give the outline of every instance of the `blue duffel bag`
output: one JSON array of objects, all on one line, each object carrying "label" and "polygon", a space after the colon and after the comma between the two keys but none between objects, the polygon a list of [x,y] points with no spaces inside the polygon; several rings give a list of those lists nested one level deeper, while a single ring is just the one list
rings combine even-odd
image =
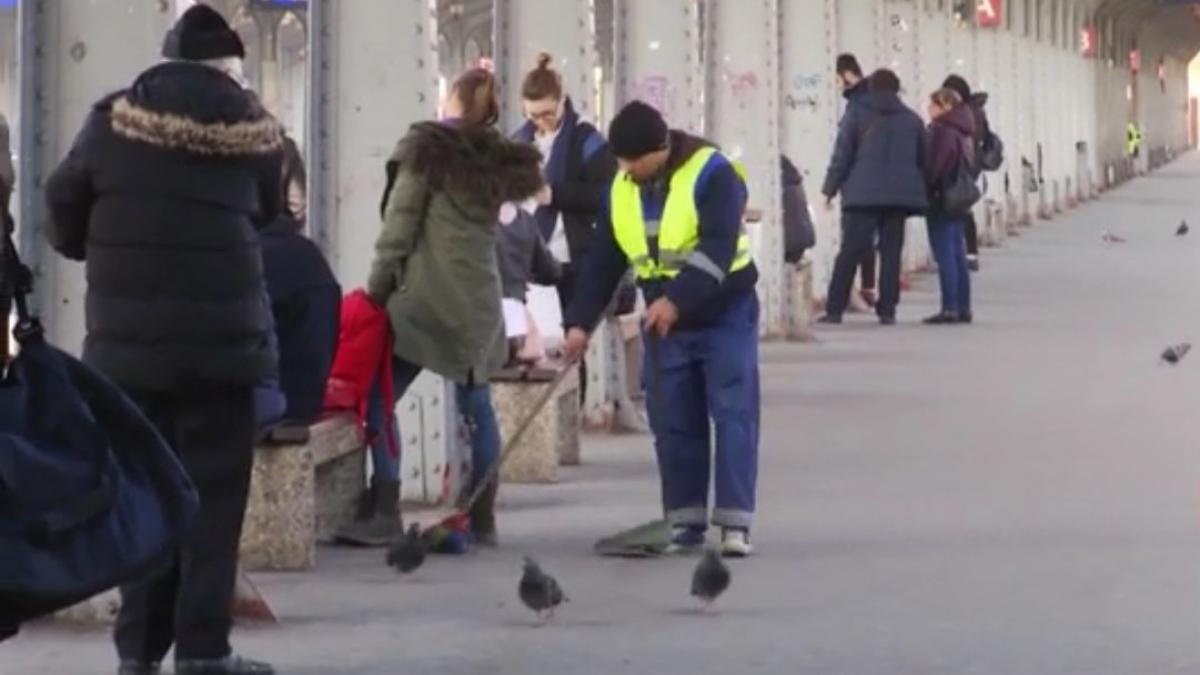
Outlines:
[{"label": "blue duffel bag", "polygon": [[15,632],[20,623],[53,612],[147,573],[182,537],[199,504],[196,492],[179,461],[157,431],[131,400],[109,380],[71,356],[47,343],[37,319],[31,318],[24,298],[30,291],[31,274],[16,259],[9,240],[8,271],[18,270],[13,285],[19,320],[14,335],[21,350],[0,381],[0,639]]}]

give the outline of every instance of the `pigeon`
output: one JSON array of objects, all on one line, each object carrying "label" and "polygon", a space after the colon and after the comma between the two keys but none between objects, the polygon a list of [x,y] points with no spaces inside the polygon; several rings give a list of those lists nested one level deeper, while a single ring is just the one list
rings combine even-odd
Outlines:
[{"label": "pigeon", "polygon": [[1108,231],[1102,232],[1102,241],[1109,244],[1119,244],[1126,243],[1126,239]]},{"label": "pigeon", "polygon": [[539,565],[531,557],[525,557],[524,562],[524,573],[519,583],[518,592],[519,596],[524,605],[536,613],[540,622],[544,623],[548,618],[553,617],[555,608],[564,602],[569,602],[555,578],[543,572]]},{"label": "pigeon", "polygon": [[1191,231],[1185,219],[1181,223],[1175,232],[1176,236],[1181,237],[1186,235]]},{"label": "pigeon", "polygon": [[1177,345],[1166,348],[1161,356],[1161,360],[1171,365],[1177,365],[1187,354],[1191,348],[1191,343],[1182,343]]},{"label": "pigeon", "polygon": [[716,551],[711,549],[706,552],[694,571],[691,590],[691,595],[700,599],[703,604],[703,610],[707,612],[719,596],[728,589],[731,582],[731,573]]},{"label": "pigeon", "polygon": [[387,564],[396,568],[401,574],[408,574],[419,568],[424,562],[426,555],[426,548],[421,536],[419,525],[413,524],[405,534],[391,545],[387,555]]}]

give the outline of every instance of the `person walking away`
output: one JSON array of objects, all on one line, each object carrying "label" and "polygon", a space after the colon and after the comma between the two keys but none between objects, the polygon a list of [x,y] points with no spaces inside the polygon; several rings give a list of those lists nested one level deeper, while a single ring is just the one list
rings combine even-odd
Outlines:
[{"label": "person walking away", "polygon": [[[387,167],[388,179],[382,202],[383,222],[367,287],[371,300],[388,311],[393,337],[394,400],[384,401],[382,382],[376,382],[368,405],[367,426],[372,438],[372,479],[357,520],[336,535],[341,542],[369,546],[384,546],[401,533],[399,459],[389,451],[386,439],[395,425],[394,406],[422,370],[429,370],[456,383],[461,406],[472,425],[472,488],[499,453],[500,437],[488,385],[490,376],[505,364],[507,353],[495,248],[499,209],[504,202],[521,202],[537,193],[543,184],[536,148],[506,139],[495,130],[499,108],[494,76],[484,69],[473,69],[455,80],[444,103],[445,119],[415,124],[401,140]],[[497,486],[493,480],[470,514],[476,540],[484,544],[495,542],[494,504]]]},{"label": "person walking away", "polygon": [[[865,77],[856,56],[850,53],[843,53],[838,56],[835,63],[835,76],[846,103],[846,113],[856,103],[869,93],[869,82]],[[877,274],[876,270],[877,256],[875,241],[862,258],[858,265],[860,281],[860,297],[868,307],[874,308],[877,300],[876,285]],[[844,240],[846,235],[843,222],[842,235]]]},{"label": "person walking away", "polygon": [[900,297],[901,256],[904,240],[906,218],[923,213],[927,205],[925,178],[926,148],[924,125],[919,116],[900,101],[900,79],[890,70],[880,69],[870,77],[868,93],[848,110],[839,129],[834,153],[827,171],[822,191],[826,198],[826,208],[831,210],[835,196],[841,195],[844,236],[835,263],[827,295],[826,313],[817,321],[828,324],[840,324],[852,289],[854,268],[878,236],[881,258],[880,293],[875,310],[881,324],[894,325]]},{"label": "person walking away", "polygon": [[[721,551],[731,557],[751,554],[750,532],[755,510],[759,429],[758,321],[757,272],[742,221],[748,192],[741,170],[707,141],[668,128],[660,113],[643,102],[633,101],[611,122],[609,138],[621,166],[599,220],[594,246],[580,272],[577,293],[565,317],[567,356],[577,360],[586,349],[590,333],[626,270],[632,266],[648,305],[644,325],[650,420],[655,439],[666,516],[673,527],[672,551],[693,551],[703,546],[709,517],[709,484],[715,481],[715,504],[710,521],[722,530]],[[710,419],[716,435],[715,461],[711,456]]]},{"label": "person walking away", "polygon": [[928,178],[931,196],[927,222],[930,243],[937,264],[941,298],[941,310],[923,321],[927,324],[942,325],[972,322],[971,285],[965,235],[967,216],[962,213],[952,213],[941,198],[964,164],[969,165],[973,160],[974,114],[955,89],[943,88],[931,94],[929,109],[930,160]]},{"label": "person walking away", "polygon": [[291,139],[285,137],[282,189],[283,210],[278,217],[263,230],[261,236],[264,273],[274,321],[279,353],[279,389],[285,404],[279,416],[286,424],[311,425],[321,412],[326,383],[337,346],[342,291],[329,264],[316,244],[303,235],[306,224],[306,171],[298,149]]},{"label": "person walking away", "polygon": [[[991,135],[991,127],[985,108],[989,98],[986,92],[973,92],[965,79],[958,75],[952,74],[946,78],[942,86],[956,92],[967,107],[973,119],[974,131],[972,137],[973,151],[977,160],[981,156],[985,144]],[[973,212],[964,217],[965,233],[969,270],[979,271],[979,240],[977,223]],[[982,175],[983,169],[976,160],[972,165],[972,169],[976,176]]]},{"label": "person walking away", "polygon": [[47,180],[49,244],[69,259],[85,261],[87,277],[85,362],[111,378],[137,402],[182,461],[200,496],[200,510],[181,547],[139,581],[124,586],[114,637],[123,675],[152,675],[173,644],[177,674],[272,674],[271,666],[236,656],[229,643],[239,541],[249,488],[255,436],[253,386],[276,371],[276,355],[270,345],[270,310],[266,303],[258,230],[281,214],[282,131],[276,121],[242,85],[243,43],[218,12],[200,3],[187,10],[167,34],[162,52],[167,61],[140,74],[130,87],[96,102],[67,156]]}]

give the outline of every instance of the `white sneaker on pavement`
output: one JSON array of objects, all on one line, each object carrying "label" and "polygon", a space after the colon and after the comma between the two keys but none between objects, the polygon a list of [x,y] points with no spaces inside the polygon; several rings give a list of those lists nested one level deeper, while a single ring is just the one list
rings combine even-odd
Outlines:
[{"label": "white sneaker on pavement", "polygon": [[747,557],[753,553],[753,547],[750,543],[748,531],[741,529],[727,528],[722,531],[721,551],[722,557],[739,558]]}]

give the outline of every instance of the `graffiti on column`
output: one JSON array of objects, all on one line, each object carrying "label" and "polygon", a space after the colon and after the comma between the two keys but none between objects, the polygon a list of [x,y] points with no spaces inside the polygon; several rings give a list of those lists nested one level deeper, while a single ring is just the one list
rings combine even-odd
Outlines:
[{"label": "graffiti on column", "polygon": [[819,94],[822,84],[822,77],[820,73],[798,74],[792,80],[790,90],[784,97],[783,103],[785,107],[794,112],[798,111],[815,112],[819,105]]},{"label": "graffiti on column", "polygon": [[746,109],[753,101],[758,91],[760,84],[758,77],[753,71],[746,71],[739,73],[727,73],[725,77],[734,99],[740,109]]},{"label": "graffiti on column", "polygon": [[627,92],[627,100],[640,100],[655,108],[667,118],[671,119],[672,107],[671,92],[672,86],[669,78],[664,75],[647,75],[634,82]]}]

